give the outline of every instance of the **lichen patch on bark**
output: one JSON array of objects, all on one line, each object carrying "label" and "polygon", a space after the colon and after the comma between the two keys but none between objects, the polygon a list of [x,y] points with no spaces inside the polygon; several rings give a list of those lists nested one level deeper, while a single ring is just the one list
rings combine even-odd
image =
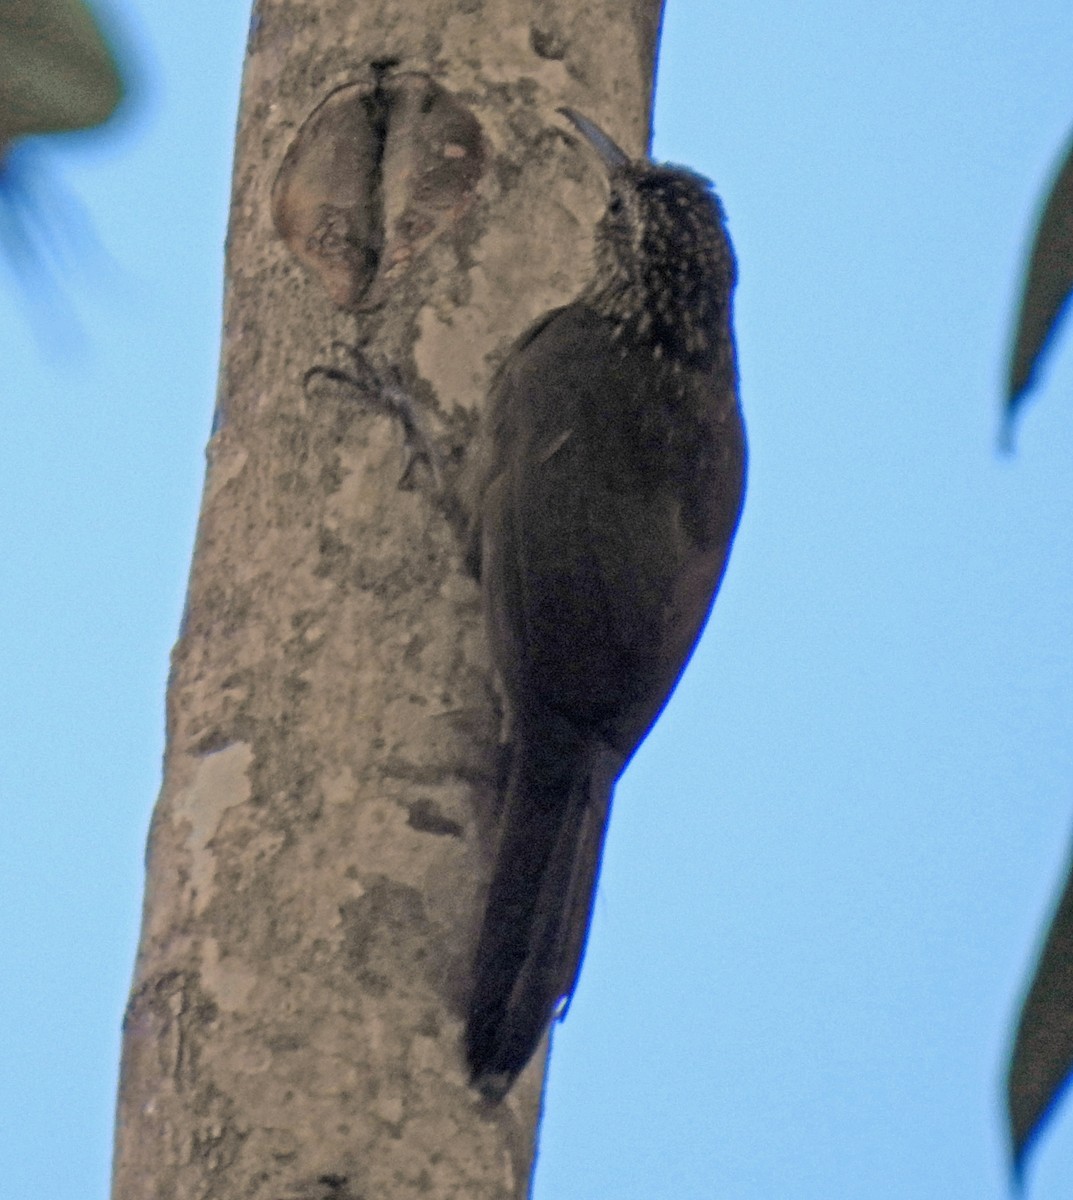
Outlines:
[{"label": "lichen patch on bark", "polygon": [[189,785],[175,794],[171,810],[172,821],[184,826],[189,865],[189,884],[195,911],[202,911],[212,898],[215,879],[215,857],[208,849],[229,809],[244,803],[249,799],[251,788],[247,773],[253,757],[251,747],[242,743],[237,743],[224,749],[205,756],[196,767]]}]

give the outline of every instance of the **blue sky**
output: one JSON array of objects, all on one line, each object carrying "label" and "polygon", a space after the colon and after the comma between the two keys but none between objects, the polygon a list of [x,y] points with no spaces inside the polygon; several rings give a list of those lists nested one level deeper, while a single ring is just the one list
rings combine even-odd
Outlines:
[{"label": "blue sky", "polygon": [[[796,4],[669,0],[660,68],[654,152],[711,175],[725,203],[740,262],[738,331],[752,470],[742,530],[713,620],[678,695],[619,787],[585,974],[567,1021],[558,1028],[535,1200],[844,1198],[994,1200],[1008,1194],[1000,1087],[1010,1026],[1073,833],[1073,329],[1055,354],[1009,459],[995,451],[1005,347],[1032,215],[1073,123],[1073,9],[1057,0]],[[82,204],[96,241],[68,256],[66,317],[55,319],[0,270],[0,820],[0,1160],[9,1192],[99,1200],[106,1196],[119,1029],[136,944],[146,827],[159,778],[167,658],[181,611],[215,385],[223,241],[246,4],[116,3],[115,22],[141,62],[135,98],[109,140],[64,139],[44,164]],[[1032,1198],[1066,1200],[1073,1185],[1073,1110],[1045,1135],[1028,1175]]]}]

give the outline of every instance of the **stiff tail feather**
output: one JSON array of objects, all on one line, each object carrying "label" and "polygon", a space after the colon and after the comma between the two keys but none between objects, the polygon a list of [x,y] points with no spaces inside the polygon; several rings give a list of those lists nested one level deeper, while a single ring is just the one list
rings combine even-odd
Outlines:
[{"label": "stiff tail feather", "polygon": [[500,1099],[529,1060],[563,999],[568,999],[575,986],[586,941],[613,786],[617,772],[609,754],[591,751],[575,738],[568,744],[554,738],[555,746],[515,743],[505,802],[501,838],[478,945],[466,1032],[466,1051],[474,1083],[489,1099]]}]

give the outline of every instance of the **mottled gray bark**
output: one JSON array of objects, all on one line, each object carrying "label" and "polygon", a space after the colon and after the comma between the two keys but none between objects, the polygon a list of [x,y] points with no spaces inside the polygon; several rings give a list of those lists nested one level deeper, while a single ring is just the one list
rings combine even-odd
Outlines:
[{"label": "mottled gray bark", "polygon": [[[499,706],[487,658],[478,588],[465,572],[453,493],[495,366],[512,339],[539,313],[574,296],[585,274],[592,227],[604,200],[600,171],[554,111],[565,103],[593,116],[631,153],[646,143],[660,0],[266,0],[256,8],[244,75],[230,230],[219,402],[186,610],[169,688],[165,776],[150,835],[144,925],[124,1034],[114,1185],[115,1200],[460,1198],[507,1200],[528,1195],[544,1064],[534,1062],[501,1106],[484,1105],[468,1086],[460,1054],[461,1011],[493,842]],[[369,170],[384,177],[373,301],[347,299],[279,237],[279,170],[305,119],[333,90],[350,83],[367,99],[397,76],[428,78],[480,124],[481,170],[471,194],[437,208],[435,171],[405,162],[405,127]],[[439,482],[419,462],[401,489],[403,427],[390,398],[394,381],[415,401],[419,424],[443,457]],[[451,169],[473,149],[434,141]],[[330,362],[355,378],[352,384],[307,371]],[[330,219],[317,253],[334,254]]]}]

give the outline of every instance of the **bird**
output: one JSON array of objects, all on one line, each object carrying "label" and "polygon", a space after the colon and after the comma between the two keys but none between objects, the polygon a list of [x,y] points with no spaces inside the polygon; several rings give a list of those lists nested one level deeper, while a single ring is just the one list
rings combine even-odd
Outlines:
[{"label": "bird", "polygon": [[574,991],[581,966],[615,782],[665,706],[702,631],[722,579],[745,497],[746,441],[739,400],[732,306],[737,267],[721,202],[706,179],[686,168],[630,157],[590,118],[566,107],[559,110],[595,153],[606,172],[608,203],[595,229],[591,276],[575,300],[540,317],[509,350],[489,389],[486,427],[471,486],[470,567],[480,581],[491,655],[505,704],[504,764],[498,799],[498,840],[474,960],[463,1042],[471,1083],[491,1102],[501,1101]]}]

